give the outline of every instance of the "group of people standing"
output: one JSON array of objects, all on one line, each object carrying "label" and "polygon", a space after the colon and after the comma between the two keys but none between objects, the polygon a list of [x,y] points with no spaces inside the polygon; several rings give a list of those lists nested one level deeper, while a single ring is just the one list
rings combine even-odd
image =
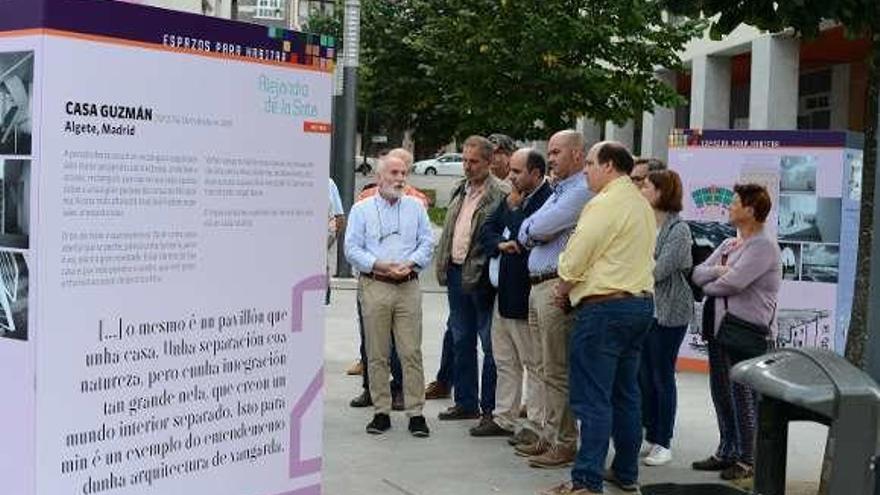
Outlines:
[{"label": "group of people standing", "polygon": [[[721,443],[714,455],[692,467],[722,471],[722,477],[733,479],[751,476],[755,394],[729,380],[729,370],[738,357],[713,341],[725,311],[772,324],[781,274],[777,244],[762,231],[771,205],[766,189],[758,185],[738,185],[730,216],[740,235],[722,244],[710,258],[694,268],[690,227],[680,217],[684,191],[679,176],[656,160],[636,160],[622,144],[605,140],[587,149],[581,133],[567,129],[552,135],[545,156],[531,148],[517,149],[509,136],[472,136],[463,142],[464,179],[453,190],[442,232],[435,241],[422,194],[405,183],[413,158],[406,150],[394,150],[380,160],[375,188],[364,192],[350,212],[345,237],[345,256],[359,273],[358,310],[363,332],[364,392],[351,402],[354,407],[374,406],[375,413],[365,430],[378,435],[391,428],[390,410],[405,410],[412,435],[425,438],[431,434],[422,412],[425,400],[453,397],[453,405],[439,414],[440,421],[478,420],[469,432],[473,437],[506,437],[516,453],[537,469],[572,467],[571,479],[542,493],[552,494],[601,493],[605,481],[625,491],[638,491],[638,462],[657,467],[670,462],[676,410],[675,364],[680,346],[695,311],[691,283],[701,286],[713,311],[704,311],[704,335],[709,344],[712,396],[717,410]],[[447,288],[449,311],[438,378],[425,388],[421,350],[422,310],[419,274],[433,264],[439,283]],[[611,439],[616,453],[609,470],[604,465]],[[477,342],[484,353],[482,367],[478,366]]]}]

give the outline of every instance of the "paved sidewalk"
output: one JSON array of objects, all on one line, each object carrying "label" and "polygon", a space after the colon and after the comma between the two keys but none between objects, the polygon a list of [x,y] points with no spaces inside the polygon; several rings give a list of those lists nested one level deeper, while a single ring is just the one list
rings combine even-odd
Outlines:
[{"label": "paved sidewalk", "polygon": [[[345,376],[345,369],[356,359],[358,342],[353,285],[339,281],[333,295],[333,304],[327,308],[325,356],[326,360],[324,490],[325,495],[481,495],[486,494],[529,495],[567,478],[568,470],[537,470],[528,467],[521,458],[514,456],[504,439],[476,439],[469,437],[467,431],[475,422],[441,422],[436,419],[439,412],[450,405],[451,401],[429,401],[425,411],[433,435],[428,439],[415,439],[406,430],[406,419],[402,413],[392,413],[392,431],[379,437],[366,434],[363,428],[373,415],[371,410],[349,408],[348,401],[360,392],[361,377]],[[664,482],[694,483],[718,481],[717,474],[695,472],[689,468],[690,463],[711,453],[718,442],[706,375],[680,374],[679,379],[679,413],[673,448],[675,458],[671,464],[657,468],[641,468],[641,484]],[[790,429],[789,476],[793,486],[786,493],[806,494],[814,493],[827,431],[825,427],[811,424],[796,424]],[[445,293],[431,291],[424,294],[424,331],[423,346],[426,380],[431,381],[437,369],[447,310]],[[618,493],[606,488],[606,494]]]}]

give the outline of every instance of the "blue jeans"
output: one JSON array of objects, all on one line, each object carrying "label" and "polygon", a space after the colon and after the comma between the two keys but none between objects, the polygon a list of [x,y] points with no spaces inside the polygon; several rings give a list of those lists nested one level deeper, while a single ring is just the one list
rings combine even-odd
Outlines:
[{"label": "blue jeans", "polygon": [[619,479],[626,483],[638,481],[638,457],[642,436],[640,415],[641,399],[638,381],[639,361],[643,341],[652,321],[653,301],[649,298],[628,298],[586,305],[578,309],[575,318],[575,325],[570,338],[570,401],[574,415],[580,422],[580,445],[572,472],[572,480],[575,487],[602,492],[604,468],[610,438],[614,440],[615,455],[611,468]]},{"label": "blue jeans", "polygon": [[655,320],[645,339],[641,356],[640,377],[640,386],[642,394],[642,423],[645,428],[645,440],[669,449],[672,439],[677,407],[677,389],[675,375],[675,366],[679,350],[687,330],[687,326],[673,327],[662,326]]},{"label": "blue jeans", "polygon": [[447,319],[442,346],[440,366],[436,376],[436,381],[441,384],[450,389],[453,387],[455,366],[454,355],[454,341],[451,323],[452,315],[450,314]]},{"label": "blue jeans", "polygon": [[[461,266],[451,265],[447,272],[448,298],[453,339],[455,371],[453,375],[454,383],[454,401],[457,406],[468,412],[482,410],[482,414],[490,414],[495,408],[496,371],[492,352],[491,333],[491,325],[493,305],[493,293],[488,289],[465,293],[462,288]],[[478,385],[477,342],[479,337],[484,356],[482,371],[481,390]],[[478,405],[478,389],[480,397]]]},{"label": "blue jeans", "polygon": [[[356,300],[357,304],[357,308],[360,338],[360,359],[363,364],[362,381],[362,386],[364,390],[369,391],[369,379],[368,362],[366,354],[363,318],[361,302],[359,296]],[[392,378],[391,385],[391,390],[394,395],[401,394],[403,386],[402,367],[395,345],[393,333],[391,339],[391,350],[390,365]]]}]

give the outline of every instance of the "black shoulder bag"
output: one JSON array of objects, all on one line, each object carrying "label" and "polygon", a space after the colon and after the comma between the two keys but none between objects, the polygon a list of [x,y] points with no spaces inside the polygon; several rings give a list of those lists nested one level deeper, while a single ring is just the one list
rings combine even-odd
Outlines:
[{"label": "black shoulder bag", "polygon": [[762,355],[769,351],[769,338],[771,334],[770,325],[757,324],[744,320],[729,312],[728,307],[728,300],[726,296],[724,299],[725,313],[721,320],[716,338],[717,342],[726,348],[734,363]]}]

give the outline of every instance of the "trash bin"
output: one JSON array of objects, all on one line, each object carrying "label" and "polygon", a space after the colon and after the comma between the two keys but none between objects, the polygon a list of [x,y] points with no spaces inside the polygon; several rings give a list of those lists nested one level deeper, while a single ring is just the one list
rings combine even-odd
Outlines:
[{"label": "trash bin", "polygon": [[788,424],[792,421],[813,421],[830,426],[829,447],[832,456],[831,475],[828,481],[829,493],[833,495],[879,494],[875,471],[878,449],[878,430],[880,426],[880,387],[866,374],[833,352],[816,349],[780,349],[766,355],[737,364],[732,371],[732,379],[751,387],[759,394],[754,489],[755,495],[781,495],[785,494]]}]

